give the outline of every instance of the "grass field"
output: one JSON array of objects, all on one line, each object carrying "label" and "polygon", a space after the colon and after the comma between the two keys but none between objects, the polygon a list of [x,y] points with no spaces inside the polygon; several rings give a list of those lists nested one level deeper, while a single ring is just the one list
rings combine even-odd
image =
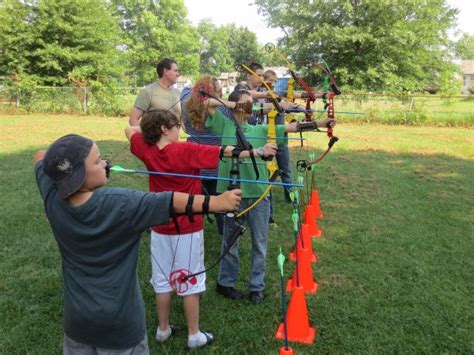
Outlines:
[{"label": "grass field", "polygon": [[[320,260],[312,269],[320,287],[318,293],[307,297],[310,323],[317,327],[317,342],[312,346],[292,344],[296,354],[327,353],[474,353],[473,271],[474,267],[473,199],[474,195],[474,131],[468,128],[415,127],[342,123],[334,131],[341,138],[326,159],[320,163],[315,174],[325,218],[319,222],[324,234],[312,244]],[[60,257],[44,213],[33,175],[31,161],[32,154],[63,134],[74,132],[88,136],[97,141],[103,155],[124,167],[137,168],[142,166],[129,152],[123,132],[127,119],[60,115],[0,115],[1,194],[2,198],[0,234],[0,354],[60,354],[62,337],[62,282]],[[276,354],[282,342],[274,340],[274,334],[281,319],[279,282],[276,259],[279,247],[288,254],[293,242],[289,205],[283,203],[283,191],[274,189],[277,228],[271,228],[267,263],[266,300],[262,305],[254,306],[247,301],[231,302],[214,293],[216,268],[208,274],[208,289],[201,300],[201,328],[215,332],[216,342],[202,353],[237,354]],[[148,282],[150,274],[149,239],[143,236],[139,262],[139,275],[147,309],[148,335],[152,354],[184,353],[186,345],[185,324],[179,299],[174,303],[172,321],[183,330],[164,346],[153,342],[156,323],[152,289]],[[117,175],[111,179],[110,185],[147,190],[146,177]],[[208,264],[218,257],[219,241],[213,224],[206,227],[206,258]],[[241,239],[242,268],[238,287],[245,291],[249,265],[249,237],[248,232]],[[328,140],[323,135],[307,136],[308,142],[317,146],[320,153]],[[310,149],[293,147],[293,157],[304,157]],[[293,264],[286,263],[286,276],[292,276]]]}]

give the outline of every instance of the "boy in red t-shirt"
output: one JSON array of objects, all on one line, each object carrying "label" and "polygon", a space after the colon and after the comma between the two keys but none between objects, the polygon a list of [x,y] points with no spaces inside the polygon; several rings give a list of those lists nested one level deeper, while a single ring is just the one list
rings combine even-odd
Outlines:
[{"label": "boy in red t-shirt", "polygon": [[[156,335],[156,340],[162,342],[168,339],[172,331],[169,321],[169,316],[172,292],[174,291],[183,297],[183,304],[188,326],[188,348],[195,348],[205,346],[213,340],[213,334],[199,331],[199,294],[205,290],[205,273],[198,275],[183,282],[182,276],[190,275],[204,270],[204,261],[203,220],[201,215],[190,216],[179,216],[167,225],[156,226],[152,228],[151,238],[152,272],[151,283],[154,287],[159,323]],[[180,120],[171,112],[164,110],[155,110],[145,113],[140,122],[140,126],[126,127],[125,133],[130,142],[131,152],[143,162],[149,171],[168,172],[199,176],[201,169],[217,168],[220,157],[232,157],[233,146],[213,146],[179,141]],[[149,190],[153,192],[170,191],[185,192],[198,195],[201,191],[201,179],[158,175],[149,175]],[[253,154],[265,158],[276,154],[277,144],[269,143],[264,146],[262,150],[253,149]],[[242,151],[239,156],[243,158],[251,156],[249,151]]]}]

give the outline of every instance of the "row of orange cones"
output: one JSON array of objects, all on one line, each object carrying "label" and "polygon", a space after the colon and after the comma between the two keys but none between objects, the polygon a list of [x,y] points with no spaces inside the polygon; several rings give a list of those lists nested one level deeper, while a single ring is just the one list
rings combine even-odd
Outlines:
[{"label": "row of orange cones", "polygon": [[[313,277],[312,264],[318,261],[317,255],[313,251],[311,238],[321,237],[322,233],[317,224],[317,218],[322,218],[323,214],[320,208],[319,194],[317,190],[313,190],[311,194],[310,200],[304,212],[304,220],[301,226],[297,239],[295,250],[289,256],[290,260],[296,261],[296,267],[293,277],[287,282],[286,291],[292,293],[286,316],[287,333],[288,341],[309,344],[313,344],[316,336],[316,327],[310,327],[305,294],[313,294],[317,292],[318,288],[318,283]],[[285,339],[284,323],[279,325],[275,337],[278,339]],[[286,355],[293,354],[292,348],[280,347],[280,355]]]}]

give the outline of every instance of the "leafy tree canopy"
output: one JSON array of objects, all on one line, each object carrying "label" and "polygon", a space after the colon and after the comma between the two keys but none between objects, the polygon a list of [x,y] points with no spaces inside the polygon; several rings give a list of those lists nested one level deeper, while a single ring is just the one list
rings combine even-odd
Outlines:
[{"label": "leafy tree canopy", "polygon": [[457,57],[463,60],[474,60],[474,36],[466,33],[456,42],[455,47],[455,52]]},{"label": "leafy tree canopy", "polygon": [[449,53],[450,42],[447,33],[455,24],[456,10],[448,6],[445,0],[288,0],[255,0],[256,4],[271,26],[281,28],[286,34],[280,44],[299,67],[309,60],[317,60],[321,56],[333,69],[336,79],[347,88],[358,90],[383,91],[420,91],[434,87],[438,90],[449,91],[456,70]]},{"label": "leafy tree canopy", "polygon": [[187,75],[196,74],[199,69],[199,38],[196,30],[187,19],[187,11],[182,0],[113,0],[112,2],[115,7],[116,15],[124,36],[123,49],[127,56],[130,76],[135,77],[135,82],[140,86],[156,79],[156,65],[159,60],[166,57],[176,60],[182,74]]},{"label": "leafy tree canopy", "polygon": [[208,19],[200,23],[198,27],[201,42],[200,61],[200,72],[218,75],[222,72],[230,72],[235,71],[237,66],[242,63],[247,63],[258,61],[261,57],[258,43],[255,34],[245,27],[238,27],[234,24],[219,26],[212,24]]},{"label": "leafy tree canopy", "polygon": [[120,54],[117,48],[120,37],[120,30],[113,18],[107,10],[103,2],[98,0],[57,0],[23,1],[5,0],[0,8],[0,46],[2,53],[0,60],[0,75],[8,76],[15,75],[19,80],[27,76],[36,78],[39,83],[50,85],[62,85],[73,79],[82,81],[99,80],[108,80],[121,75],[121,69],[118,65]]}]

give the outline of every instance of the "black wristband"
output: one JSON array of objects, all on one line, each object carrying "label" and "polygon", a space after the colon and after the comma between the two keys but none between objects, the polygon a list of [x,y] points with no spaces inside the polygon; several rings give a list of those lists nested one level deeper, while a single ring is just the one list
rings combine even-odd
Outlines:
[{"label": "black wristband", "polygon": [[225,150],[227,147],[227,145],[222,145],[220,148],[219,156],[219,160],[223,161],[222,160],[224,159],[222,159],[224,155]]},{"label": "black wristband", "polygon": [[209,209],[210,197],[211,199],[210,195],[205,195],[204,200],[202,206],[202,212],[204,215],[208,215],[209,213]]},{"label": "black wristband", "polygon": [[297,132],[312,131],[320,131],[316,123],[317,122],[312,121],[310,122],[297,122]]},{"label": "black wristband", "polygon": [[193,223],[194,223],[193,206],[194,199],[194,195],[189,194],[188,201],[185,209],[185,213],[188,217],[190,222]]},{"label": "black wristband", "polygon": [[263,105],[264,107],[263,103],[260,103],[260,114],[262,117],[264,113],[263,112]]}]

